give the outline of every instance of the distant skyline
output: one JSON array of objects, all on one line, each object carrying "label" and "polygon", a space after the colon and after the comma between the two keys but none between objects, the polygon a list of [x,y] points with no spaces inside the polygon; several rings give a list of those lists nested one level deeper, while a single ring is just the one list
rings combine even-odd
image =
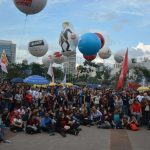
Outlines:
[{"label": "distant skyline", "polygon": [[[25,31],[24,28],[25,18],[25,14],[21,13],[14,5],[12,0],[0,0],[0,40],[10,40],[17,44],[17,62],[20,62],[24,59],[28,59],[30,63],[32,61],[37,62],[41,62],[41,58],[38,59],[29,54],[27,49],[27,45],[30,40],[38,38],[43,38],[47,40],[49,44],[49,50],[48,54],[51,54],[55,51],[60,51],[61,49],[58,43],[59,35],[61,30],[61,26],[62,22],[67,21],[72,23],[77,34],[81,35],[82,34],[88,32],[98,32],[103,33],[106,40],[106,44],[110,47],[114,54],[117,50],[126,50],[127,46],[129,49],[129,54],[132,57],[136,57],[144,55],[150,55],[150,21],[150,0],[112,0],[92,0],[48,0],[48,3],[44,10],[37,14],[28,16]],[[77,49],[77,62],[79,65],[82,60],[82,55]],[[110,59],[106,60],[107,63],[113,63],[113,55]],[[97,57],[96,62],[103,61]]]}]

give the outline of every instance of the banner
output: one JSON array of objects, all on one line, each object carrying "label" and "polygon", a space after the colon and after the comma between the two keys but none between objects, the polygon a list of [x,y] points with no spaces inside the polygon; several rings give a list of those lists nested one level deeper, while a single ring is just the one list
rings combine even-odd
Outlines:
[{"label": "banner", "polygon": [[0,64],[0,65],[3,72],[8,73],[7,68],[8,64],[8,60],[4,49],[1,55]]},{"label": "banner", "polygon": [[47,73],[47,74],[51,76],[53,84],[54,82],[55,84],[54,77],[53,68],[51,62]]},{"label": "banner", "polygon": [[4,65],[8,66],[8,60],[4,49],[1,55],[1,63],[6,64]]}]

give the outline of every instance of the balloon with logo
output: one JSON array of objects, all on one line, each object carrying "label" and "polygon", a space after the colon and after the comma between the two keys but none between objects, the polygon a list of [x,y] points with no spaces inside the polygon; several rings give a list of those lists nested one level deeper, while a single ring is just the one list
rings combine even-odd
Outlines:
[{"label": "balloon with logo", "polygon": [[83,56],[87,61],[91,61],[95,59],[97,55],[96,53],[95,55],[91,55],[89,56],[83,55]]},{"label": "balloon with logo", "polygon": [[103,35],[99,33],[95,33],[99,38],[101,42],[101,47],[102,49],[105,44],[105,40]]},{"label": "balloon with logo", "polygon": [[27,14],[25,15],[30,15],[38,13],[44,9],[47,3],[47,0],[13,0],[13,1],[15,5],[21,12]]},{"label": "balloon with logo", "polygon": [[87,33],[85,34],[84,34],[80,37],[78,45],[79,52],[80,51],[83,55],[87,55],[88,56],[97,54],[97,53],[101,47],[102,46],[101,42],[99,38],[96,34],[92,33]]},{"label": "balloon with logo", "polygon": [[42,61],[45,66],[49,66],[51,62],[52,65],[53,61],[53,57],[51,55],[47,55],[43,57],[42,56]]},{"label": "balloon with logo", "polygon": [[65,60],[65,59],[61,53],[62,52],[55,52],[52,56],[53,59],[56,64],[62,64]]},{"label": "balloon with logo", "polygon": [[115,53],[114,58],[117,63],[122,63],[124,59],[125,53],[124,51],[119,51]]},{"label": "balloon with logo", "polygon": [[45,55],[47,53],[48,49],[48,45],[47,41],[42,39],[37,39],[39,40],[34,40],[29,42],[28,47],[28,49],[30,53],[31,54],[36,57],[41,57]]},{"label": "balloon with logo", "polygon": [[62,51],[62,55],[63,55],[68,57],[75,54],[76,52],[76,48],[78,44],[78,38],[77,34],[73,31],[73,27],[70,22],[63,22],[62,24],[62,28],[59,39],[59,44],[61,47]]},{"label": "balloon with logo", "polygon": [[108,59],[111,55],[111,51],[109,47],[104,47],[100,50],[99,55],[99,57],[103,59]]}]

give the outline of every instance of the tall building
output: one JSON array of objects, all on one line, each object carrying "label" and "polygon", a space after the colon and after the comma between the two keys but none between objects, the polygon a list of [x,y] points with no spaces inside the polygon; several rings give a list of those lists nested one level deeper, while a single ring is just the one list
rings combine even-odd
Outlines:
[{"label": "tall building", "polygon": [[16,44],[13,44],[12,41],[10,41],[0,40],[0,56],[4,50],[5,50],[7,57],[9,63],[15,63],[16,55]]},{"label": "tall building", "polygon": [[64,64],[64,71],[66,74],[70,74],[75,75],[76,73],[76,54],[68,57],[67,56],[67,60]]}]

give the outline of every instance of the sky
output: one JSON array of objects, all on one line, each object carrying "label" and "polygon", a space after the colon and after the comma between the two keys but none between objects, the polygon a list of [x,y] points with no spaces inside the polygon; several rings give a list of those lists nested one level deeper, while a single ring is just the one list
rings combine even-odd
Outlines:
[{"label": "sky", "polygon": [[[129,53],[130,57],[134,57],[145,56],[150,55],[150,0],[85,0],[49,0],[45,8],[40,13],[33,15],[29,15],[27,18],[27,23],[24,29],[25,19],[25,15],[17,9],[13,3],[13,0],[0,0],[0,40],[10,40],[17,45],[17,62],[21,62],[23,59],[27,59],[31,62],[41,62],[41,58],[36,58],[28,53],[28,42],[34,39],[40,38],[47,40],[49,45],[49,49],[48,54],[52,54],[56,51],[61,51],[58,41],[61,30],[61,26],[64,21],[68,21],[72,23],[75,31],[79,36],[85,33],[90,32],[98,32],[103,34],[105,38],[106,42],[106,46],[109,46],[113,54],[121,50],[125,50],[129,47]],[[77,63],[79,64],[84,60],[81,53],[77,49]],[[113,56],[105,61],[108,63],[114,63]],[[104,61],[97,57],[95,61],[98,62]]]}]

